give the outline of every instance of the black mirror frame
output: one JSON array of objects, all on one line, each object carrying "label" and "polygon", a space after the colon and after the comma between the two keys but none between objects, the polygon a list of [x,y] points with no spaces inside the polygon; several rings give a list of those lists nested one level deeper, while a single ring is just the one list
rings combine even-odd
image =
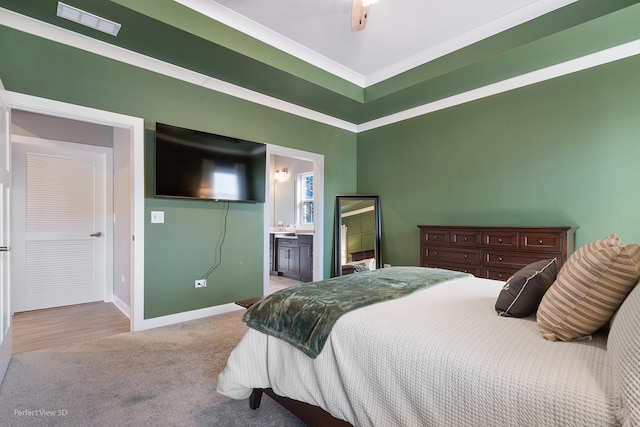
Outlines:
[{"label": "black mirror frame", "polygon": [[340,252],[341,228],[342,221],[341,212],[341,201],[368,200],[372,200],[374,203],[375,215],[374,213],[375,223],[375,236],[374,247],[376,263],[376,268],[382,268],[380,245],[381,228],[380,223],[380,203],[378,195],[362,195],[357,194],[353,195],[337,195],[335,199],[334,233],[334,276],[341,276],[342,274],[341,256]]}]

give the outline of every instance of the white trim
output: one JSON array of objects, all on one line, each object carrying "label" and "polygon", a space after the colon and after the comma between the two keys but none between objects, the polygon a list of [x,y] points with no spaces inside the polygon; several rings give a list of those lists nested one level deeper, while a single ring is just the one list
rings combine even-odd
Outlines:
[{"label": "white trim", "polygon": [[[270,144],[267,144],[266,182],[268,183],[271,178],[270,173],[272,169],[271,164],[271,156],[274,155],[293,158],[306,161],[313,162],[314,166],[314,207],[315,213],[314,222],[313,245],[313,280],[315,281],[324,279],[324,159],[324,155],[304,151]],[[266,185],[266,200],[263,212],[264,248],[263,295],[269,294],[269,279],[270,275],[269,268],[270,221],[272,209],[271,204],[271,185]]]},{"label": "white trim", "polygon": [[233,303],[226,304],[189,311],[153,318],[145,320],[145,329],[155,328],[198,319],[225,313],[241,310],[243,310],[243,308]]},{"label": "white trim", "polygon": [[434,112],[491,96],[580,71],[640,54],[640,39],[578,58],[527,73],[492,84],[455,95],[384,117],[358,125],[357,133],[374,129]]},{"label": "white trim", "polygon": [[361,87],[365,87],[365,76],[287,37],[260,24],[214,1],[202,0],[173,0],[177,3],[237,30],[310,64]]},{"label": "white trim", "polygon": [[[4,157],[4,161],[0,160],[0,245],[10,248],[12,243],[11,238],[11,230],[13,226],[11,214],[12,208],[12,193],[11,132],[11,109],[9,100],[2,81],[0,78],[0,157]],[[12,355],[13,313],[11,271],[12,257],[10,252],[2,252],[0,263],[0,386],[4,378]]]},{"label": "white trim", "polygon": [[[295,222],[297,231],[312,230],[315,222],[315,218],[316,214],[315,209],[315,191],[313,198],[309,199],[304,197],[305,192],[304,189],[304,179],[310,176],[315,178],[313,171],[308,172],[296,173],[294,189],[295,187]],[[302,206],[304,202],[313,202],[314,204],[313,223],[302,223],[303,215],[303,211]]]},{"label": "white trim", "polygon": [[431,61],[490,37],[504,31],[517,26],[548,13],[566,6],[578,0],[538,0],[486,24],[431,48],[418,53],[370,74],[365,77],[365,87],[373,85]]},{"label": "white trim", "polygon": [[35,20],[0,7],[0,24],[21,31],[94,53],[112,59],[155,72],[232,96],[355,133],[363,132],[490,96],[619,60],[640,54],[640,39],[525,74],[406,110],[357,125],[349,122],[252,91],[139,54],[66,30]]},{"label": "white trim", "polygon": [[131,310],[130,306],[125,303],[122,299],[117,296],[113,294],[112,295],[112,300],[109,302],[112,302],[127,318],[131,319]]},{"label": "white trim", "polygon": [[0,24],[17,30],[66,45],[163,75],[261,105],[349,131],[356,132],[355,124],[303,107],[235,85],[169,63],[91,38],[5,9],[0,8]]},{"label": "white trim", "polygon": [[439,45],[424,51],[367,75],[363,74],[337,62],[287,37],[248,18],[229,8],[214,1],[206,0],[174,0],[179,4],[233,28],[256,39],[363,88],[370,86],[395,76],[415,67],[423,64],[511,28],[577,1],[578,0],[538,0],[518,9],[484,25]]},{"label": "white trim", "polygon": [[131,263],[132,274],[131,283],[131,331],[146,329],[148,322],[144,318],[144,123],[143,119],[95,109],[27,95],[14,92],[7,92],[8,97],[11,108],[53,116],[99,124],[123,129],[130,134],[130,142],[132,187],[131,202],[131,233],[134,238]]}]

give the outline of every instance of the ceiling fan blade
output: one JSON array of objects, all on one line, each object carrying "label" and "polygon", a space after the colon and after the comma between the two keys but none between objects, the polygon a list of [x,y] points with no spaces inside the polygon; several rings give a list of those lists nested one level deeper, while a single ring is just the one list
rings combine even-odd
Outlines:
[{"label": "ceiling fan blade", "polygon": [[352,21],[351,26],[352,32],[362,31],[365,28],[369,12],[369,6],[363,6],[362,0],[353,0],[352,7]]}]

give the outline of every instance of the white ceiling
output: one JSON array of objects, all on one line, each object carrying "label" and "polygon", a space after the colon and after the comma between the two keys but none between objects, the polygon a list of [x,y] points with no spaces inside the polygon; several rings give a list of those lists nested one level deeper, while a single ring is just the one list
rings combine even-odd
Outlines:
[{"label": "white ceiling", "polygon": [[368,22],[364,31],[351,33],[351,0],[175,0],[180,3],[354,83],[364,86],[371,85],[431,60],[576,1],[571,0],[381,0],[370,7]]}]

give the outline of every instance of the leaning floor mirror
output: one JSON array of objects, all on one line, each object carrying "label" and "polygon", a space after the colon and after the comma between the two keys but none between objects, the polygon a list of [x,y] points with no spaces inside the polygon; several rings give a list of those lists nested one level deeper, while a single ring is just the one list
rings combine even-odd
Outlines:
[{"label": "leaning floor mirror", "polygon": [[376,269],[381,267],[380,240],[380,210],[379,195],[337,195],[335,209],[335,234],[334,275],[339,276],[356,272]]}]

